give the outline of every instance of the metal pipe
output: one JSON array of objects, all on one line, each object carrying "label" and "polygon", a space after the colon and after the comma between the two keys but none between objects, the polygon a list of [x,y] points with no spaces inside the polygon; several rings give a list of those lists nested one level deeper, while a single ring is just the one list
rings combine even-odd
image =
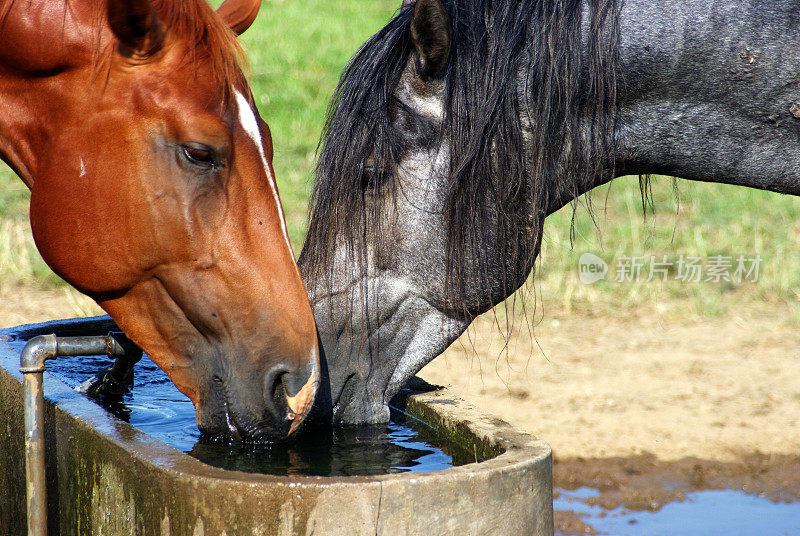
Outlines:
[{"label": "metal pipe", "polygon": [[53,334],[37,336],[30,340],[23,349],[20,358],[20,369],[24,378],[25,449],[27,490],[27,523],[29,536],[47,536],[47,511],[45,461],[43,376],[46,360],[65,355],[108,355],[112,357],[121,357],[130,354],[137,362],[142,352],[122,334],[110,333],[105,336],[58,337]]},{"label": "metal pipe", "polygon": [[43,373],[45,369],[45,360],[57,357],[57,340],[55,335],[42,335],[31,339],[23,349],[20,359],[20,369],[24,376],[24,398],[25,440],[27,493],[27,519],[29,536],[45,536],[47,532],[47,512],[45,466],[45,449],[43,429],[44,416]]}]

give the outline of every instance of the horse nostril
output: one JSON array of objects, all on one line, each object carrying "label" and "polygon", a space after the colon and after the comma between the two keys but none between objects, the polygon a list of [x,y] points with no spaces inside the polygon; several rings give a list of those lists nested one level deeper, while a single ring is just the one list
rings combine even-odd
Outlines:
[{"label": "horse nostril", "polygon": [[275,421],[279,423],[286,419],[286,416],[289,412],[288,405],[285,399],[283,383],[283,377],[289,372],[287,367],[283,365],[278,365],[267,372],[264,382],[265,388],[265,400],[268,409]]}]

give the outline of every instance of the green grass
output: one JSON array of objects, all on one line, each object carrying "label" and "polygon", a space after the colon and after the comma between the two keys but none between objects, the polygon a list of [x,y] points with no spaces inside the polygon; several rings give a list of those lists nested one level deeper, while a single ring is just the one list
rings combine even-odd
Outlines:
[{"label": "green grass", "polygon": [[28,209],[30,194],[27,188],[8,167],[0,163],[0,282],[14,284],[35,282],[46,286],[65,285],[63,281],[50,271],[35,249],[28,221]]},{"label": "green grass", "polygon": [[[653,184],[653,213],[644,218],[636,177],[626,177],[592,193],[595,222],[581,206],[576,215],[574,244],[570,240],[572,209],[567,207],[547,220],[542,258],[537,270],[538,297],[561,310],[611,311],[640,306],[669,307],[681,314],[719,315],[744,302],[797,302],[800,285],[800,199],[741,188],[678,181],[680,209],[676,214],[676,198],[670,178],[656,177]],[[271,127],[275,150],[274,165],[291,238],[296,251],[302,246],[313,162],[326,106],[343,67],[361,43],[385,23],[400,4],[399,0],[273,0],[263,3],[257,22],[242,37],[251,67],[250,81],[261,114]],[[617,283],[608,279],[589,286],[579,282],[577,275],[578,257],[588,250],[608,260],[613,272],[615,260],[623,256],[667,255],[673,260],[680,254],[704,257],[762,254],[759,282],[746,284],[661,282]],[[27,226],[27,190],[7,169],[0,170],[0,229],[12,238],[0,243],[0,282],[40,280],[49,285],[64,284],[48,272],[34,251]]]},{"label": "green grass", "polygon": [[348,60],[362,43],[389,20],[401,3],[396,0],[339,1],[325,0],[276,0],[264,3],[254,25],[242,37],[251,70],[250,82],[260,113],[271,129],[274,146],[274,165],[291,240],[296,250],[300,250],[305,234],[307,201],[310,190],[315,153],[328,101]]},{"label": "green grass", "polygon": [[[571,207],[566,207],[547,220],[541,261],[537,272],[543,298],[547,301],[558,303],[566,310],[576,307],[599,310],[647,305],[670,308],[683,315],[713,316],[727,312],[733,306],[750,301],[797,303],[800,276],[800,199],[740,187],[677,181],[677,195],[673,188],[673,180],[666,177],[653,177],[653,208],[644,218],[637,177],[623,177],[593,192],[594,222],[580,205],[576,215],[574,244],[570,246]],[[697,283],[676,281],[674,271],[669,273],[667,281],[644,281],[649,273],[651,254],[658,262],[665,254],[669,262],[675,262],[680,254],[700,257],[704,262],[713,256],[732,257],[761,255],[757,283],[705,282]],[[607,278],[592,285],[585,285],[579,281],[577,269],[579,256],[586,251],[595,253],[608,262],[610,271]],[[614,270],[621,256],[645,256],[641,282],[616,282]]]}]

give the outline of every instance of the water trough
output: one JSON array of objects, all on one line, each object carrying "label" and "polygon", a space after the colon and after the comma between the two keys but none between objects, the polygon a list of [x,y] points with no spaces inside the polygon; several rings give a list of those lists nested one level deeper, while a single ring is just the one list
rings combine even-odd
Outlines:
[{"label": "water trough", "polygon": [[[444,390],[410,394],[404,401],[406,413],[438,429],[440,437],[474,454],[481,461],[434,472],[342,477],[275,476],[226,470],[206,465],[113,416],[54,377],[45,372],[45,451],[48,521],[50,534],[141,535],[338,535],[385,534],[455,535],[472,534],[515,535],[552,535],[552,463],[549,445],[471,406]],[[26,534],[23,392],[19,355],[26,342],[37,335],[78,336],[104,335],[117,328],[107,316],[90,319],[67,320],[0,330],[0,454],[0,534]]]}]

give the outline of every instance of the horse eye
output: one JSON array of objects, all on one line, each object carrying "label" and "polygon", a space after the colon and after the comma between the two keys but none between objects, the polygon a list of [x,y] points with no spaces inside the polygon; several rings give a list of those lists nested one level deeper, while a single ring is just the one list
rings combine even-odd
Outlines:
[{"label": "horse eye", "polygon": [[377,182],[376,171],[372,163],[367,163],[362,167],[361,174],[361,187],[365,189],[371,189],[375,187]]},{"label": "horse eye", "polygon": [[212,167],[216,165],[216,163],[212,149],[206,146],[196,144],[198,145],[185,145],[181,146],[183,154],[189,162],[196,165],[206,167]]}]

